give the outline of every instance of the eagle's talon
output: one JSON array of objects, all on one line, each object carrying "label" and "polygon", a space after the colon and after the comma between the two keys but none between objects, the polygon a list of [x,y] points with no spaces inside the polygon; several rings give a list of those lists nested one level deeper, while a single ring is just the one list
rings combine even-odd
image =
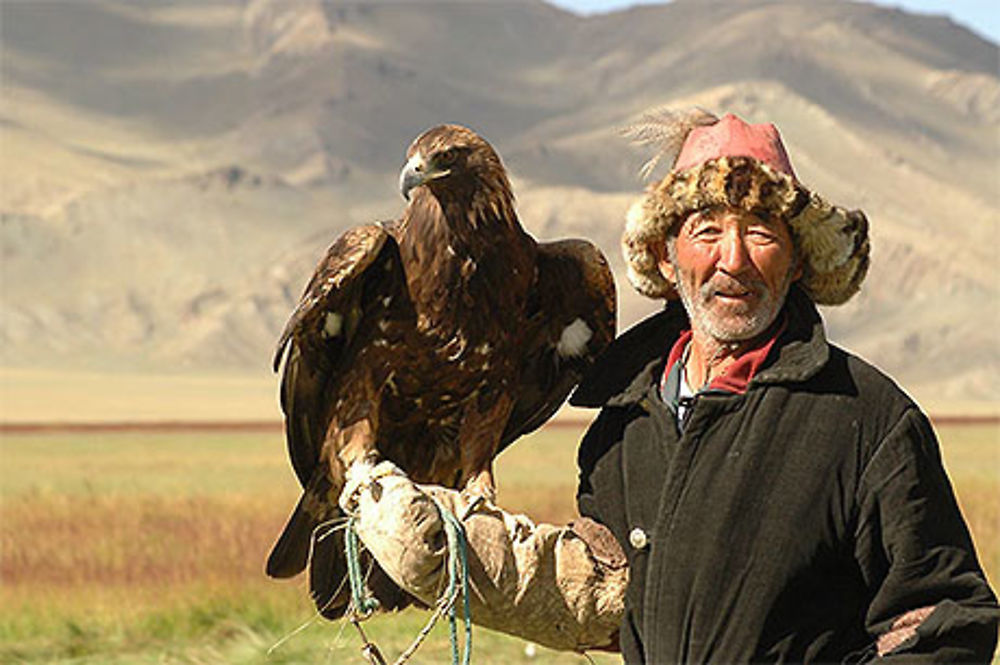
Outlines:
[{"label": "eagle's talon", "polygon": [[346,472],[344,486],[338,499],[338,503],[342,511],[349,516],[356,514],[360,492],[371,483],[372,476],[375,466],[369,459],[361,458],[350,465]]},{"label": "eagle's talon", "polygon": [[487,471],[471,478],[460,493],[465,506],[458,517],[463,521],[477,509],[487,504],[495,504],[496,492],[491,472]]},{"label": "eagle's talon", "polygon": [[481,504],[486,504],[489,500],[485,497],[481,495],[473,495],[469,501],[467,501],[465,507],[458,516],[460,522],[464,522],[479,508]]}]

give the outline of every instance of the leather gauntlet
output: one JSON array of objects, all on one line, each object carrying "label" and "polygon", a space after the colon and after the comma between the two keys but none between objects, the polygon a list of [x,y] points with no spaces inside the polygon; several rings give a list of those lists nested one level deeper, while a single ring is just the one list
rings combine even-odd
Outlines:
[{"label": "leather gauntlet", "polygon": [[432,497],[463,521],[467,538],[471,613],[474,623],[558,650],[617,650],[617,635],[624,611],[624,594],[628,576],[625,558],[617,541],[604,526],[585,518],[565,527],[534,523],[525,516],[509,514],[491,503],[480,501],[470,509],[469,499],[457,491],[437,486],[416,485],[389,461],[375,465],[357,463],[351,468],[340,502],[346,511],[356,516],[357,535],[385,571],[401,588],[432,607],[447,583],[446,563],[448,554],[443,519]]}]

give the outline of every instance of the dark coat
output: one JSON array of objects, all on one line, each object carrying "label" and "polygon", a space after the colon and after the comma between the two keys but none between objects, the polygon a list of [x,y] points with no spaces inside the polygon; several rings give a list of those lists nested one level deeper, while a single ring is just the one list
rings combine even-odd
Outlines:
[{"label": "dark coat", "polygon": [[619,644],[628,663],[855,662],[875,657],[877,636],[889,631],[895,618],[920,607],[937,606],[911,639],[892,653],[933,654],[935,661],[989,661],[996,642],[996,602],[978,562],[942,462],[933,429],[918,407],[888,378],[862,360],[826,342],[820,315],[804,294],[794,287],[785,308],[787,326],[745,393],[708,393],[697,395],[682,435],[657,389],[667,352],[688,322],[680,304],[673,304],[619,337],[574,395],[572,404],[602,408],[580,445],[579,512],[606,524],[627,552],[631,574]]}]

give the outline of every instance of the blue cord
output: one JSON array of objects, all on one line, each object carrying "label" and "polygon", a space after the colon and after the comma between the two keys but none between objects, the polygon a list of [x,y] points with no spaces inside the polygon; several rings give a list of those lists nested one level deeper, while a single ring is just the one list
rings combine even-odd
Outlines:
[{"label": "blue cord", "polygon": [[[460,581],[463,600],[463,618],[465,626],[465,642],[461,657],[459,658],[456,609],[453,602],[448,611],[450,639],[453,665],[469,665],[471,660],[472,628],[469,592],[467,542],[463,525],[456,516],[434,497],[430,496],[442,516],[448,545],[448,567],[449,577],[446,598],[455,598],[456,588]],[[379,608],[379,600],[367,594],[361,571],[359,544],[356,527],[357,517],[350,516],[346,526],[345,549],[353,604],[357,612],[364,618]]]},{"label": "blue cord", "polygon": [[464,528],[458,518],[436,499],[431,496],[443,519],[449,550],[449,573],[448,598],[453,597],[458,580],[460,577],[463,600],[463,618],[465,625],[465,642],[461,660],[459,660],[456,611],[453,604],[449,610],[449,623],[453,665],[468,665],[471,659],[472,627],[469,597],[467,546]]},{"label": "blue cord", "polygon": [[377,599],[367,594],[361,570],[358,539],[356,528],[356,517],[351,516],[348,520],[345,541],[345,550],[348,568],[349,580],[351,588],[352,601],[357,612],[362,616],[367,616],[379,608],[379,603]]}]

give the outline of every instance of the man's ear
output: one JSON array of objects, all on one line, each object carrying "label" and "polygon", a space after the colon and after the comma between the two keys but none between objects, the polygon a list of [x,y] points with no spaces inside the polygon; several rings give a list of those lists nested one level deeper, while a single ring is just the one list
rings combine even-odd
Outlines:
[{"label": "man's ear", "polygon": [[657,250],[657,262],[658,268],[662,276],[672,284],[677,283],[674,267],[669,258],[669,254],[666,243],[662,243]]},{"label": "man's ear", "polygon": [[665,258],[659,260],[658,267],[661,274],[666,280],[673,284],[676,284],[676,278],[673,266],[669,260]]},{"label": "man's ear", "polygon": [[801,255],[796,251],[794,259],[795,265],[792,279],[791,283],[798,281],[802,276],[804,271],[803,267],[804,265],[804,261]]}]

